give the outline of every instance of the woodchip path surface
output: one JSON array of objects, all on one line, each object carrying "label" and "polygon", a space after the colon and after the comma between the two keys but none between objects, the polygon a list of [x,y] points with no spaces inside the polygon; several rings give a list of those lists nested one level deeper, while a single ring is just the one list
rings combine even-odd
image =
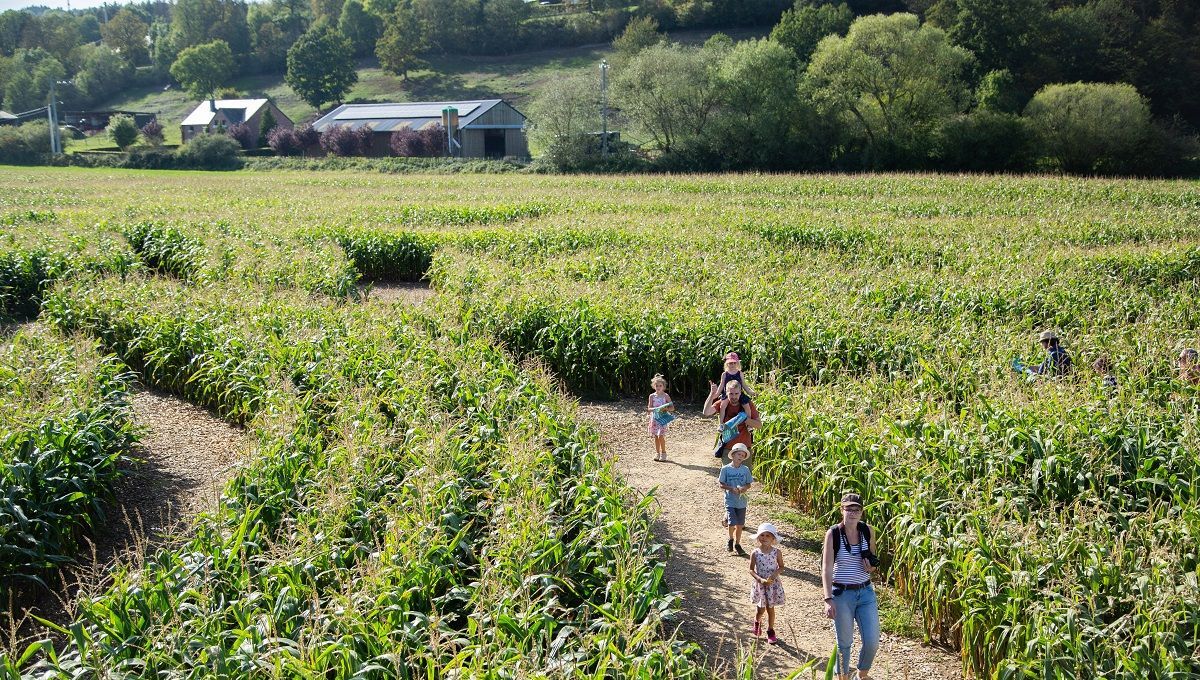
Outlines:
[{"label": "woodchip path surface", "polygon": [[[787,603],[777,609],[776,630],[781,642],[774,647],[753,639],[751,627],[754,611],[749,599],[748,559],[726,553],[726,531],[720,524],[724,511],[723,494],[715,484],[721,461],[711,456],[716,420],[701,417],[697,406],[683,408],[667,434],[669,463],[654,462],[653,444],[646,430],[645,399],[630,400],[617,403],[583,403],[580,413],[602,430],[608,451],[616,458],[617,469],[629,484],[643,494],[654,489],[660,514],[655,526],[656,537],[672,548],[666,571],[667,586],[682,593],[680,635],[698,644],[717,673],[731,677],[740,653],[751,652],[757,678],[781,678],[813,661],[816,670],[799,674],[799,678],[823,677],[825,665],[835,645],[832,622],[824,617],[819,567],[819,546],[796,539],[797,531],[773,512],[787,507],[784,499],[758,490],[752,490],[743,544],[749,552],[753,546],[752,532],[760,522],[771,521],[779,528],[787,567],[782,578]],[[875,680],[961,679],[961,664],[955,655],[906,638],[885,634],[871,675]]]}]

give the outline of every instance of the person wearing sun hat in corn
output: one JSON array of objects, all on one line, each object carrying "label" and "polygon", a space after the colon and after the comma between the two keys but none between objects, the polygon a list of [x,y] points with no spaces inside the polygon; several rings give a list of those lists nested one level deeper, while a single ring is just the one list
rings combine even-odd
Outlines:
[{"label": "person wearing sun hat in corn", "polygon": [[1044,330],[1039,335],[1038,340],[1042,347],[1048,353],[1045,359],[1039,366],[1025,366],[1017,359],[1013,360],[1012,367],[1014,371],[1028,373],[1032,381],[1037,375],[1050,377],[1067,375],[1071,373],[1073,363],[1069,353],[1061,346],[1059,337],[1054,330]]},{"label": "person wearing sun hat in corn", "polygon": [[877,569],[878,559],[875,555],[876,537],[863,519],[863,499],[858,493],[846,493],[841,500],[842,522],[830,528],[825,535],[822,559],[822,578],[825,616],[834,620],[837,649],[837,677],[841,680],[850,680],[850,654],[854,637],[854,628],[856,621],[862,641],[857,668],[857,680],[870,680],[869,672],[880,644],[880,626],[877,598],[871,582],[871,573]]}]

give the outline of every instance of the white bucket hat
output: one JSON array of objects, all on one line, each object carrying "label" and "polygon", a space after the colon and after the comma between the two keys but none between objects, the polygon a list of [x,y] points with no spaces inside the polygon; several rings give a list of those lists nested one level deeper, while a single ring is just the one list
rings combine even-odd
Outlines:
[{"label": "white bucket hat", "polygon": [[765,533],[770,533],[777,541],[779,538],[777,528],[771,523],[765,522],[760,524],[756,533],[756,538]]}]

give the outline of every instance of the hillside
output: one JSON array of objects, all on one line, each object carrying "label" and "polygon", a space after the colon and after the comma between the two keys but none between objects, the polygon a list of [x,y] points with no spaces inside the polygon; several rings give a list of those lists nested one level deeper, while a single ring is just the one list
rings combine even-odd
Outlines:
[{"label": "hillside", "polygon": [[[591,69],[612,52],[608,44],[537,51],[500,57],[471,57],[452,55],[429,58],[430,69],[412,72],[407,82],[382,70],[375,59],[365,59],[358,65],[359,80],[347,97],[347,101],[419,101],[502,97],[512,102],[519,108],[528,103],[540,86],[551,79]],[[175,84],[166,89],[164,84],[131,89],[98,107],[102,109],[150,111],[156,112],[167,130],[168,142],[178,141],[179,124],[197,102]],[[313,118],[316,111],[300,99],[284,82],[284,73],[248,76],[237,79],[230,84],[247,95],[264,95],[273,99],[282,110],[297,123]],[[713,31],[688,31],[669,34],[671,40],[688,44],[701,43],[712,35]],[[766,35],[768,28],[727,32],[733,37],[741,39]]]},{"label": "hillside", "polygon": [[[529,100],[541,82],[587,68],[603,59],[608,51],[607,44],[516,55],[504,58],[443,57],[431,60],[431,68],[412,73],[408,81],[384,72],[374,59],[363,60],[358,67],[359,80],[347,97],[347,101],[407,101],[502,97],[521,105]],[[135,88],[101,105],[100,109],[149,111],[157,113],[167,132],[167,143],[179,142],[179,123],[196,106],[196,100],[176,85]],[[236,79],[230,85],[249,96],[264,95],[273,99],[282,110],[297,123],[314,118],[316,111],[296,95],[284,82],[284,73],[248,76]]]}]

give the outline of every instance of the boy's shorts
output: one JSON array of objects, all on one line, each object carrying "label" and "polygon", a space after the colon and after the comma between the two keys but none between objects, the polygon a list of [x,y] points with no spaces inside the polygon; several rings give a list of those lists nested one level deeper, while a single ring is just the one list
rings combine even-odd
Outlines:
[{"label": "boy's shorts", "polygon": [[726,506],[728,526],[745,526],[746,508],[737,508]]}]

